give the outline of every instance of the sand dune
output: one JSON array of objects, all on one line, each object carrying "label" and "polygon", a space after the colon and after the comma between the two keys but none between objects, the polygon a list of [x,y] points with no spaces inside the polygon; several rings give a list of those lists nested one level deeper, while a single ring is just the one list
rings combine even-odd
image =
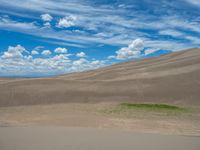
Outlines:
[{"label": "sand dune", "polygon": [[12,79],[4,78],[0,79],[0,106],[32,105],[39,104],[64,103],[67,102],[113,102],[160,102],[187,105],[200,105],[200,49],[196,48],[187,50],[142,60],[135,60],[110,66],[97,70],[71,74],[48,78],[26,79]]}]

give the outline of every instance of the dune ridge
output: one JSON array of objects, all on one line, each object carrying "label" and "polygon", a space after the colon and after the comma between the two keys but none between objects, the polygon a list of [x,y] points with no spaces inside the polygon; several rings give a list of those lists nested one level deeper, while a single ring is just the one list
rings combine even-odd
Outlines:
[{"label": "dune ridge", "polygon": [[11,78],[0,78],[0,106],[12,106],[27,105],[48,104],[74,102],[86,103],[107,102],[124,102],[143,103],[147,102],[189,105],[200,105],[200,49],[197,48],[190,49],[165,55],[158,57],[154,57],[142,60],[134,60],[91,71],[63,75],[61,76],[45,78],[32,78],[28,79],[24,78],[17,79]]}]

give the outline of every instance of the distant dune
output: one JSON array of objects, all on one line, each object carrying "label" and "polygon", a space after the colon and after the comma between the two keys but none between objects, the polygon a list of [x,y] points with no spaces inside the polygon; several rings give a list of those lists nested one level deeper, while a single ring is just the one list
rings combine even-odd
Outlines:
[{"label": "distant dune", "polygon": [[0,78],[0,106],[32,105],[39,104],[64,103],[67,102],[95,102],[140,102],[169,103],[187,105],[200,105],[200,49],[195,48],[183,51],[176,52],[158,57],[154,57],[142,60],[134,60],[127,62],[114,65],[96,70],[48,78],[18,79]]}]

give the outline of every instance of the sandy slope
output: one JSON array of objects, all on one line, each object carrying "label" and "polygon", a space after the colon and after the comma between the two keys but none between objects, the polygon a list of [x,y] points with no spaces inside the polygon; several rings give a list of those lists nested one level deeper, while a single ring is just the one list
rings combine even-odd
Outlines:
[{"label": "sandy slope", "polygon": [[200,49],[191,49],[184,51],[178,52],[158,57],[142,60],[129,61],[129,62],[118,64],[98,70],[66,75],[52,78],[28,79],[0,79],[0,106],[28,105],[37,104],[64,103],[62,102],[105,102],[109,101],[120,102],[124,101],[135,102],[157,102],[174,103],[184,105],[200,105]]}]

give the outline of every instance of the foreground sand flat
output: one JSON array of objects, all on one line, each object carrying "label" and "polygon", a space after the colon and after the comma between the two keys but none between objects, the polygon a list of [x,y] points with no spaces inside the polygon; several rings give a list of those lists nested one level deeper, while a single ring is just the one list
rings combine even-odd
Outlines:
[{"label": "foreground sand flat", "polygon": [[135,149],[140,150],[199,150],[200,146],[200,137],[195,137],[175,136],[169,135],[147,134],[123,132],[115,130],[103,130],[88,128],[73,128],[51,127],[0,127],[0,149],[3,150],[131,150]]},{"label": "foreground sand flat", "polygon": [[179,135],[200,136],[200,109],[196,112],[189,113],[181,112],[177,114],[165,112],[149,112],[137,110],[129,112],[120,112],[108,113],[108,111],[111,111],[120,104],[114,103],[101,103],[95,104],[70,103],[66,104],[41,105],[33,106],[3,107],[0,108],[0,127],[27,126],[51,126],[74,127],[101,128],[112,129],[116,129],[126,131],[135,132],[150,133],[154,133],[174,135]]}]

